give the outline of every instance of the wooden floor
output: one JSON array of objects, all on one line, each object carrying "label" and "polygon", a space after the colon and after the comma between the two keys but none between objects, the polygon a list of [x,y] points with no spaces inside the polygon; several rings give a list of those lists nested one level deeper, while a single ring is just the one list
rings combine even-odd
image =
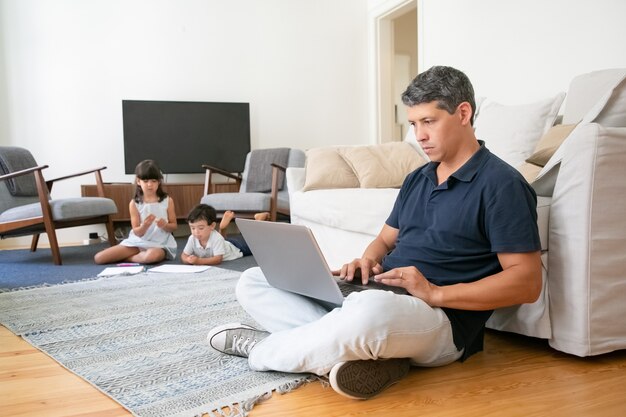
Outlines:
[{"label": "wooden floor", "polygon": [[[503,333],[488,331],[486,338],[486,349],[463,363],[456,363],[442,368],[412,369],[409,376],[376,398],[366,401],[354,401],[338,395],[329,387],[313,382],[284,395],[274,394],[272,398],[256,406],[249,417],[389,416],[399,417],[418,416],[422,417],[443,416],[483,417],[494,416],[520,417],[547,416],[626,417],[626,350],[596,357],[579,358],[553,351],[544,341]],[[63,368],[50,358],[0,326],[0,416],[44,416],[101,417],[131,416],[125,409],[81,379]]]}]

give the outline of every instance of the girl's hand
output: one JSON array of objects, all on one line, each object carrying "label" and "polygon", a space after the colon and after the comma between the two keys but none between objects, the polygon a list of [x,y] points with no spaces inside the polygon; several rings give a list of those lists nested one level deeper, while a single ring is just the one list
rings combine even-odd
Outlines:
[{"label": "girl's hand", "polygon": [[150,214],[144,219],[143,224],[147,227],[148,227],[153,223],[156,218],[157,217],[153,214]]},{"label": "girl's hand", "polygon": [[162,218],[159,218],[156,223],[159,228],[162,228],[168,224],[167,220]]},{"label": "girl's hand", "polygon": [[141,236],[147,231],[154,221],[156,217],[155,215],[151,214],[144,219],[139,228],[140,230],[140,236]]}]

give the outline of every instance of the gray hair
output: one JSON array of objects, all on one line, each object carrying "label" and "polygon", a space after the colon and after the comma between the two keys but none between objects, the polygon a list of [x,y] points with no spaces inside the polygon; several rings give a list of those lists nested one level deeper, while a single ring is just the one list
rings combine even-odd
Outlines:
[{"label": "gray hair", "polygon": [[472,116],[470,120],[473,126],[474,115],[476,111],[476,107],[473,87],[468,77],[461,71],[451,67],[443,66],[434,66],[418,75],[410,84],[402,95],[402,100],[404,104],[410,107],[420,104],[437,101],[437,107],[444,110],[453,115],[458,106],[463,102],[467,102],[471,105],[472,111]]}]

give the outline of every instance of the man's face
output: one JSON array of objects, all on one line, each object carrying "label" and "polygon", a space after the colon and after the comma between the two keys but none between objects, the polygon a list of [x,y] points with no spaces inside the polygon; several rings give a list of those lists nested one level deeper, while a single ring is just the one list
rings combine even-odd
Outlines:
[{"label": "man's face", "polygon": [[427,103],[423,103],[407,108],[408,119],[414,130],[417,141],[421,147],[431,160],[437,162],[446,161],[459,147],[462,138],[461,131],[463,126],[462,117],[458,108],[453,115],[444,110],[437,107],[437,101]]}]

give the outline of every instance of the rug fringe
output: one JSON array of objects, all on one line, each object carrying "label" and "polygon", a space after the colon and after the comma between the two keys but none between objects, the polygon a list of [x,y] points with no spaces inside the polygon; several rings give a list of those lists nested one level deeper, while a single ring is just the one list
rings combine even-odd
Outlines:
[{"label": "rug fringe", "polygon": [[[255,405],[272,397],[272,391],[270,391],[242,402],[239,405],[241,409],[241,414],[237,414],[228,417],[246,417]],[[291,391],[305,384],[320,379],[315,375],[310,375],[298,380],[281,385],[274,390],[281,395]]]},{"label": "rug fringe", "polygon": [[79,279],[75,280],[65,280],[61,282],[55,283],[43,283],[35,285],[12,288],[0,288],[0,293],[28,290],[51,287],[68,284],[80,282],[84,282],[97,280],[103,277],[95,276],[97,277],[92,277]]},{"label": "rug fringe", "polygon": [[[269,391],[236,404],[231,404],[221,409],[216,409],[202,412],[201,414],[196,415],[196,417],[208,416],[209,417],[247,417],[249,413],[254,407],[256,405],[272,397],[274,391]],[[297,380],[281,385],[274,390],[281,395],[291,391],[307,383],[319,380],[319,381],[323,383],[324,379],[314,375],[309,375]]]}]

